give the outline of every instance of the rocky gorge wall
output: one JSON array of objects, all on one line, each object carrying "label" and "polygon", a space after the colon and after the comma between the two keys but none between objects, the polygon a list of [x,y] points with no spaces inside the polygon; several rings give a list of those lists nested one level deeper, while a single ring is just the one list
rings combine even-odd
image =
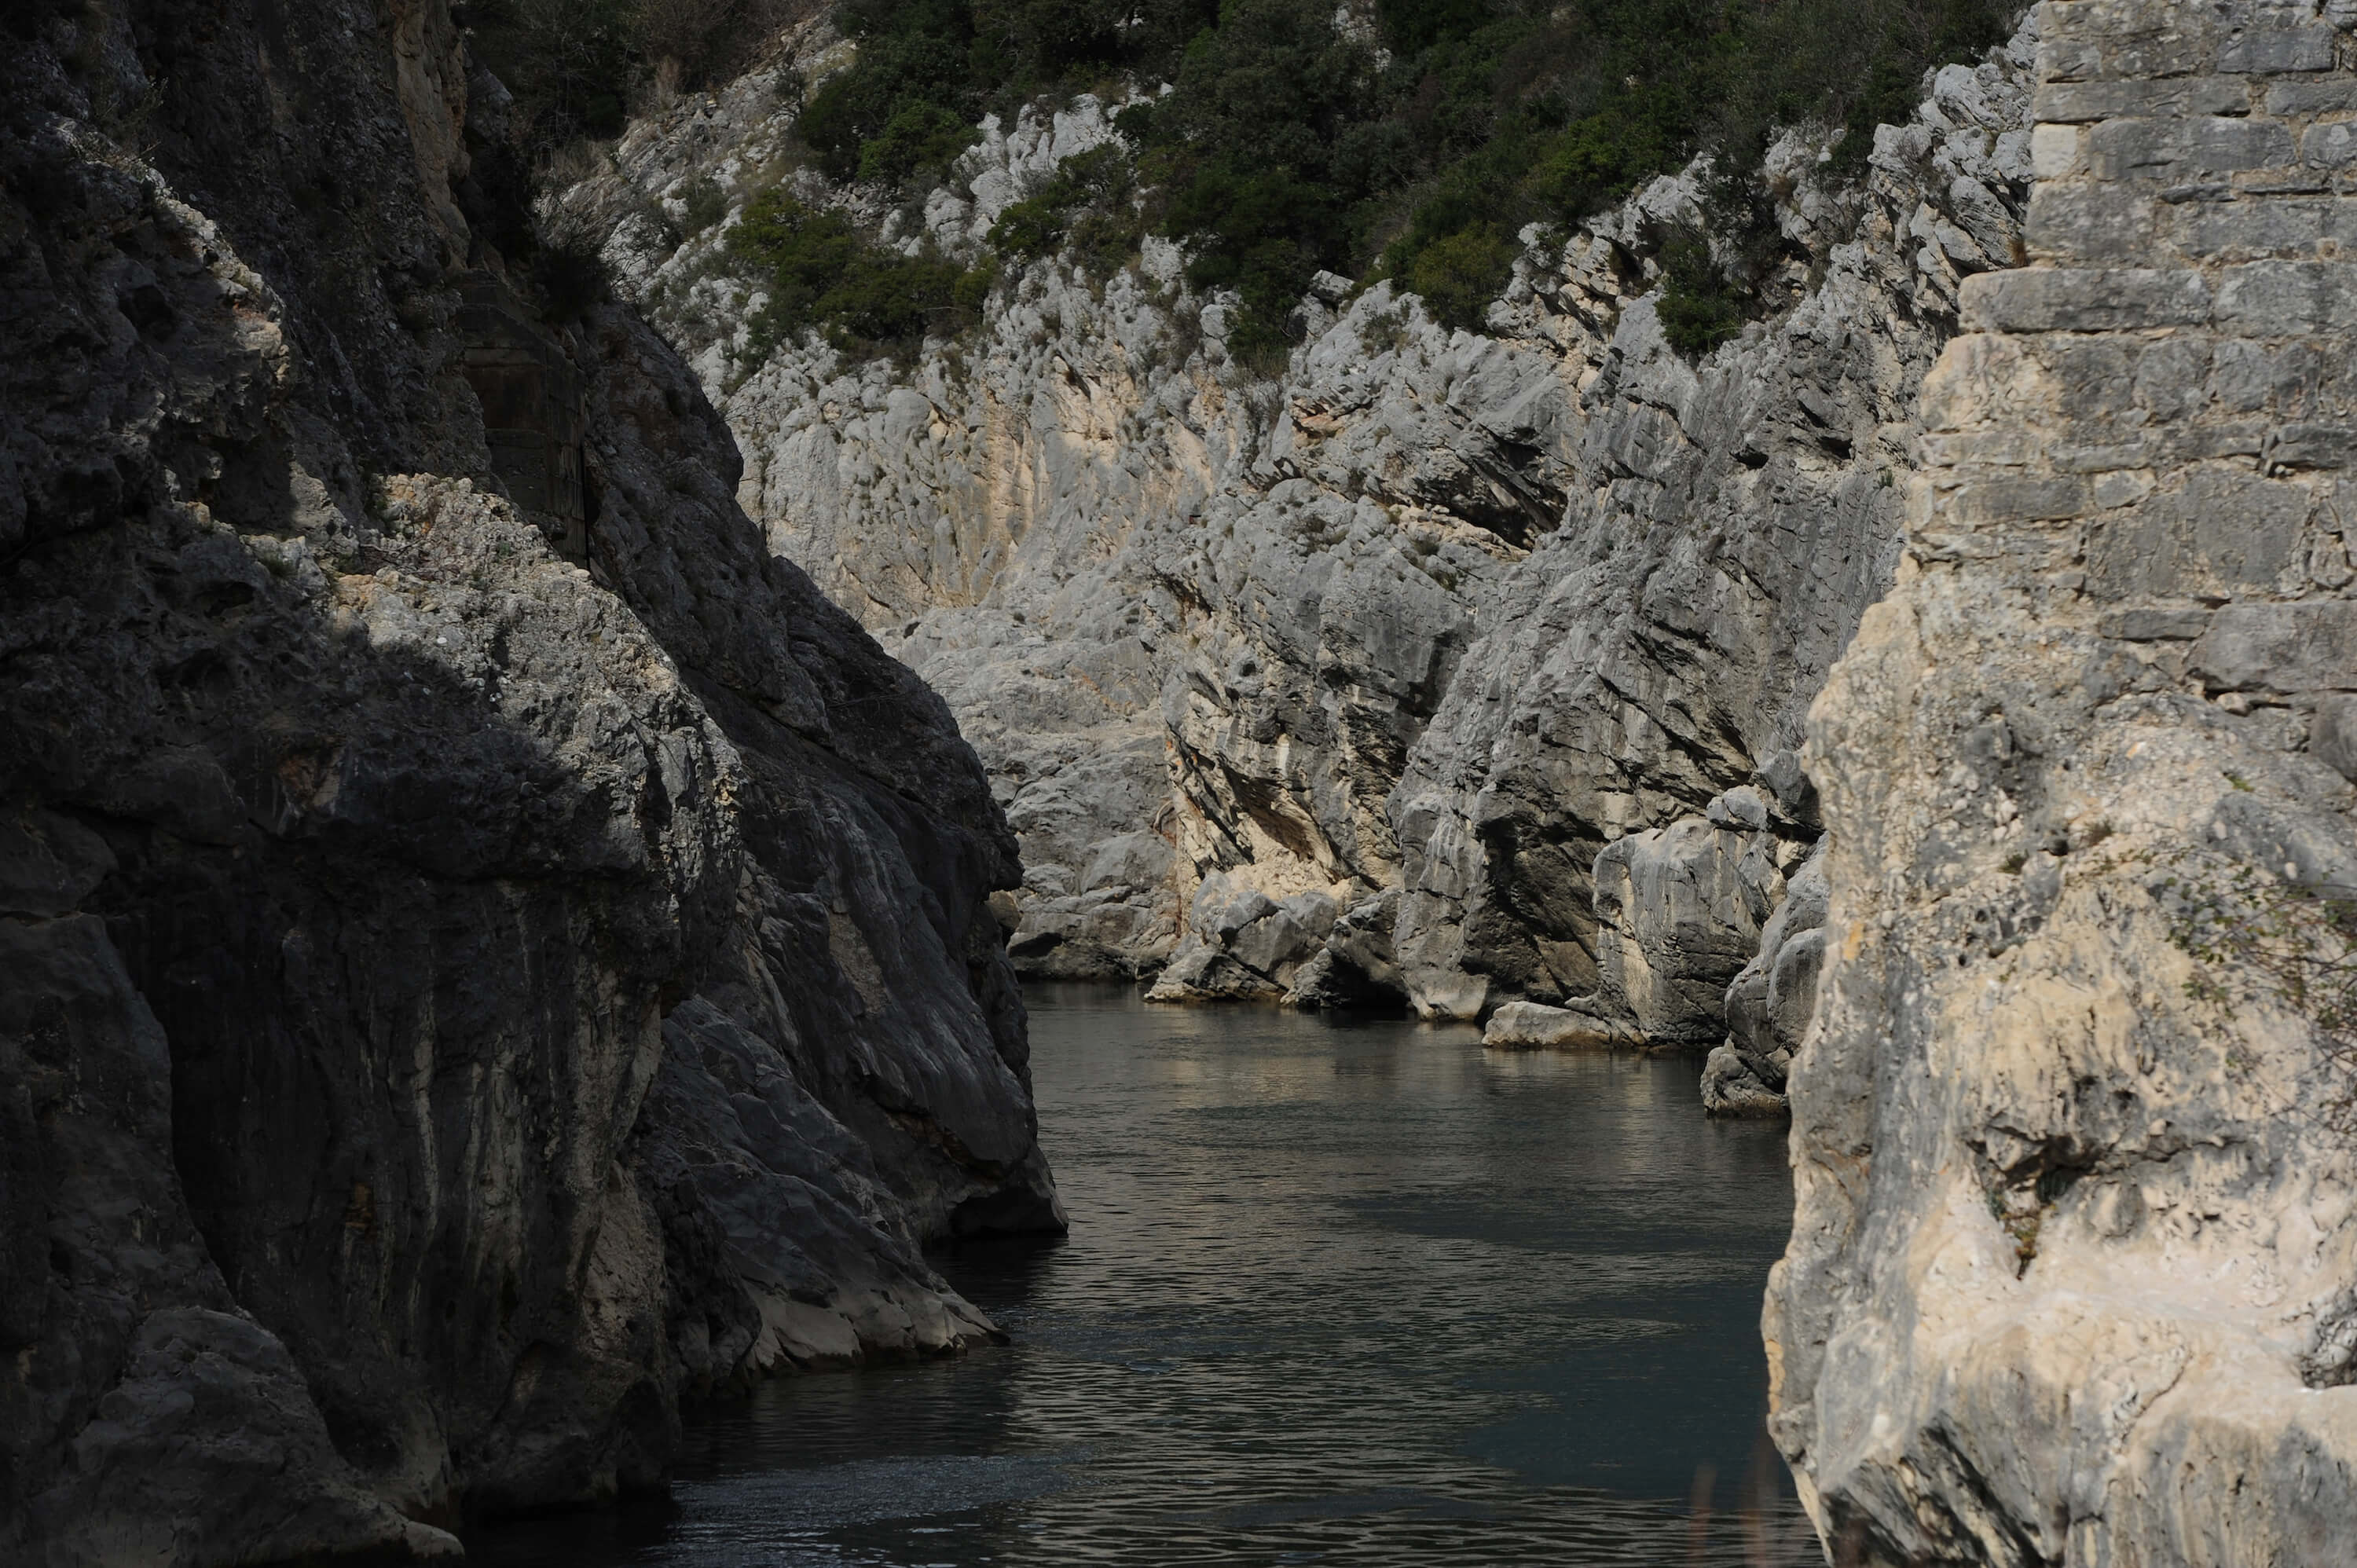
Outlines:
[{"label": "rocky gorge wall", "polygon": [[398,1560],[453,1554],[466,1517],[597,1499],[662,1478],[683,1397],[781,1369],[952,1350],[995,1331],[924,1262],[929,1240],[1062,1224],[1033,1123],[1022,1005],[988,898],[1017,879],[1015,840],[942,703],[767,545],[733,500],[740,462],[691,372],[626,306],[555,301],[533,278],[530,226],[492,200],[503,93],[470,64],[442,0],[190,5],[156,2],[12,9],[0,73],[0,1558],[48,1563],[262,1562],[371,1551]]},{"label": "rocky gorge wall", "polygon": [[1837,1561],[1860,1563],[2320,1564],[2357,1557],[2357,1393],[2346,900],[2357,888],[2349,540],[2357,275],[2346,255],[2357,105],[2351,9],[2341,4],[2050,0],[2041,6],[2027,268],[1964,285],[1966,327],[1923,384],[1921,458],[1896,588],[1871,611],[1811,714],[1806,757],[1830,832],[1818,1018],[1792,1069],[1798,1213],[1766,1310],[1776,1437]]},{"label": "rocky gorge wall", "polygon": [[[1428,1015],[1480,1017],[1505,1004],[1557,1008],[1544,1028],[1711,1047],[1727,1036],[1723,997],[1818,832],[1794,754],[1807,702],[1893,566],[1917,384],[1954,328],[1959,279],[2015,260],[2031,32],[1981,64],[1942,70],[1911,123],[1882,129],[1861,182],[1830,180],[1799,136],[1771,154],[1792,306],[1697,361],[1670,349],[1655,310],[1663,238],[1701,217],[1695,177],[1659,179],[1620,209],[1557,242],[1533,233],[1487,335],[1443,330],[1413,295],[1323,275],[1301,308],[1302,344],[1272,381],[1227,358],[1222,305],[1180,288],[1177,252],[1149,236],[1138,263],[1095,280],[1067,257],[1018,269],[969,333],[899,364],[803,343],[757,348],[747,326],[763,296],[726,262],[734,212],[773,183],[859,213],[904,243],[973,257],[999,211],[1113,133],[1095,99],[996,124],[919,210],[803,171],[790,135],[796,105],[851,49],[819,22],[787,36],[760,71],[638,123],[565,204],[601,234],[622,285],[690,358],[748,456],[742,499],[773,542],[942,693],[979,750],[1022,845],[1025,884],[1001,908],[1028,973],[1146,975],[1163,998],[1406,999]],[[1600,910],[1598,856],[1684,821],[1681,850],[1642,850],[1652,897]],[[1732,866],[1760,836],[1749,904],[1669,896],[1727,836]],[[1743,790],[1756,822],[1695,836],[1727,791]],[[691,231],[685,199],[705,180],[736,209]],[[1729,1070],[1772,1099],[1773,1048]]]}]

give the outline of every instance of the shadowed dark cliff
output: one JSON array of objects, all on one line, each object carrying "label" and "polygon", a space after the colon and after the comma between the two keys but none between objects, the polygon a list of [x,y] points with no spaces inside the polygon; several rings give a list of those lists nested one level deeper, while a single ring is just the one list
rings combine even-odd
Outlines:
[{"label": "shadowed dark cliff", "polygon": [[780,1368],[950,1350],[993,1330],[924,1264],[921,1244],[956,1233],[1061,1226],[1031,1111],[1022,1008],[985,897],[1018,879],[1014,842],[947,710],[767,545],[736,506],[737,452],[689,373],[630,313],[547,286],[500,139],[498,84],[474,78],[442,0],[22,9],[0,60],[0,1556],[199,1563],[382,1548],[434,1555],[466,1514],[585,1501],[661,1478],[683,1394]]}]

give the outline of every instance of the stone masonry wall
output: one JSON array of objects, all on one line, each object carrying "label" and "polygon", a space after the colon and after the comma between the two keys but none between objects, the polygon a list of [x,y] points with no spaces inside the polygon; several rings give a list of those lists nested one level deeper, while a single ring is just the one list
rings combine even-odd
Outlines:
[{"label": "stone masonry wall", "polygon": [[2357,290],[2357,96],[2349,4],[2055,0],[2042,5],[2027,267],[1964,284],[1965,327],[1923,386],[1921,463],[1897,588],[1870,613],[1812,714],[1807,757],[1830,832],[1825,979],[1792,1079],[1798,1213],[1767,1302],[1774,1433],[1839,1563],[2343,1563],[2357,1560],[2357,1253],[2346,1041],[2317,1006],[2345,949],[2327,896],[2357,891],[2357,835],[2342,717],[2357,687],[2357,571],[2349,555]]}]

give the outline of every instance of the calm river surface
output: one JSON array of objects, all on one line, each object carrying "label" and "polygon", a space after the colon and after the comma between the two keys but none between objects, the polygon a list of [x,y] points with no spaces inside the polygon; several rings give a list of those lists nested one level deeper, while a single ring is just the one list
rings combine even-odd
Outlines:
[{"label": "calm river surface", "polygon": [[943,1269],[1015,1341],[950,1362],[783,1381],[694,1423],[672,1507],[659,1512],[534,1521],[474,1539],[476,1559],[513,1565],[1351,1564],[1792,1565],[1823,1562],[1761,1431],[1766,1376],[1757,1325],[1766,1271],[1783,1246],[1792,1204],[1782,1126],[1706,1122],[1693,1062],[1482,1050],[1474,1029],[1228,1008],[1147,1008],[1125,989],[1047,986],[1028,992],[1042,1136],[1074,1223],[1063,1245],[948,1257]]}]

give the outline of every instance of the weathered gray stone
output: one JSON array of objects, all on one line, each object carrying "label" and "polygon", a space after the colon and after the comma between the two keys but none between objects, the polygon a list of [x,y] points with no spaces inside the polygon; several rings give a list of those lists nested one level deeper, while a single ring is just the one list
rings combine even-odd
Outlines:
[{"label": "weathered gray stone", "polygon": [[0,1387],[0,1454],[8,1487],[0,1545],[66,1563],[118,1562],[126,1552],[232,1562],[374,1550],[404,1557],[458,1556],[456,1539],[409,1520],[368,1488],[334,1445],[301,1373],[278,1338],[240,1308],[188,1211],[174,1172],[170,1046],[99,918],[50,909],[51,918],[0,919],[0,1338],[15,1363]]},{"label": "weathered gray stone", "polygon": [[2085,553],[2090,594],[2106,601],[2130,595],[2172,597],[2199,594],[2224,595],[2270,590],[2304,563],[2303,532],[2314,506],[2313,497],[2301,486],[2239,471],[2197,471],[2177,489],[2158,491],[2133,507],[2108,513],[2091,532]]},{"label": "weathered gray stone", "polygon": [[[1306,965],[1321,957],[1342,908],[1330,892],[1312,888],[1278,903],[1250,884],[1214,872],[1199,885],[1191,908],[1188,938],[1146,996],[1151,1001],[1188,1001],[1226,997],[1277,998],[1287,993]],[[1304,1000],[1346,983],[1322,965]]]},{"label": "weathered gray stone", "polygon": [[1559,1007],[1523,1001],[1512,1001],[1495,1009],[1484,1025],[1482,1044],[1490,1047],[1568,1049],[1642,1047],[1651,1043],[1646,1034],[1627,1021],[1577,1006]]},{"label": "weathered gray stone", "polygon": [[2308,603],[2229,605],[2217,610],[2192,652],[2192,668],[2216,688],[2231,690],[2266,689],[2279,692],[2357,689],[2357,602],[2331,600]]},{"label": "weathered gray stone", "polygon": [[2109,269],[2042,269],[1979,274],[1965,281],[1962,296],[1966,325],[1976,330],[2004,332],[2092,332],[2199,325],[2210,318],[2208,283],[2200,273],[2183,269],[2113,268]]},{"label": "weathered gray stone", "polygon": [[2097,623],[2101,635],[2127,641],[2194,640],[2209,628],[2212,612],[2207,607],[2196,606],[2138,605],[2105,614]]},{"label": "weathered gray stone", "polygon": [[1824,874],[1824,847],[1822,841],[1787,881],[1784,898],[1761,930],[1758,950],[1727,989],[1723,1008],[1729,1038],[1713,1052],[1706,1073],[1703,1100],[1706,1110],[1713,1115],[1752,1116],[1783,1112],[1788,1069],[1813,1017],[1817,981],[1823,964],[1827,890]]},{"label": "weathered gray stone", "polygon": [[1333,923],[1321,950],[1301,967],[1282,1001],[1289,1007],[1314,1009],[1396,1005],[1405,995],[1392,941],[1399,897],[1396,888],[1389,890],[1352,907]]},{"label": "weathered gray stone", "polygon": [[1755,779],[1768,791],[1770,817],[1786,830],[1813,830],[1819,825],[1817,796],[1796,751],[1781,747],[1763,756],[1755,770]]},{"label": "weathered gray stone", "polygon": [[1701,1101],[1707,1115],[1728,1119],[1772,1119],[1788,1115],[1791,1108],[1783,1092],[1762,1084],[1731,1044],[1715,1047],[1706,1058],[1701,1085]]},{"label": "weathered gray stone", "polygon": [[[451,1537],[417,1521],[592,1502],[663,1481],[683,1395],[794,1361],[946,1351],[991,1331],[920,1260],[925,1240],[1061,1224],[1029,1105],[1022,1003],[986,898],[1017,882],[1015,839],[942,703],[768,546],[731,498],[741,464],[690,372],[636,315],[607,301],[558,322],[491,247],[511,229],[467,173],[513,157],[446,5],[295,0],[271,15],[91,4],[0,57],[0,1559],[50,1564],[400,1560],[452,1553]],[[531,395],[487,411],[486,341]]]},{"label": "weathered gray stone", "polygon": [[2357,329],[2357,282],[2350,279],[2346,264],[2331,262],[2257,261],[2223,270],[2217,288],[2216,324],[2221,331],[2266,338],[2300,333],[2345,333]]},{"label": "weathered gray stone", "polygon": [[2101,180],[2154,182],[2176,185],[2294,162],[2296,143],[2291,132],[2276,122],[2246,117],[2168,115],[2148,118],[2105,120],[2088,132],[2088,159],[2092,171]]},{"label": "weathered gray stone", "polygon": [[2328,24],[2291,27],[2254,27],[2234,36],[2219,51],[2217,69],[2222,72],[2273,73],[2330,70],[2333,67],[2338,30]]},{"label": "weathered gray stone", "polygon": [[[1931,110],[1913,126],[1878,132],[1873,210],[1889,212],[1889,241],[1870,224],[1857,248],[1833,251],[1825,285],[1758,337],[1690,368],[1663,347],[1642,303],[1622,315],[1616,345],[1582,399],[1588,423],[1583,468],[1595,478],[1487,608],[1445,703],[1411,753],[1391,806],[1404,855],[1397,956],[1414,1004],[1430,1014],[1469,1015],[1514,995],[1551,1004],[1598,993],[1595,857],[1617,835],[1693,813],[1792,741],[1816,675],[1849,634],[1846,607],[1876,593],[1900,514],[1906,453],[1910,391],[1953,318],[1957,269],[1950,252],[1927,274],[1917,224],[1968,171],[1975,188],[2018,199],[1983,130],[1933,133]],[[2007,59],[2028,58],[2030,36],[2010,55],[1966,72],[2012,136],[2027,106]],[[1716,1016],[1716,986],[1698,1012]],[[1941,177],[1926,191],[1926,160]]]},{"label": "weathered gray stone", "polygon": [[[2357,886],[2345,711],[2357,670],[2337,431],[2357,422],[2339,371],[2356,330],[2336,264],[2284,259],[2205,268],[2228,338],[2211,347],[2208,396],[2158,401],[2136,369],[2158,343],[2149,315],[2112,309],[2102,272],[2044,274],[2035,310],[1983,309],[1926,381],[1925,417],[1987,441],[1932,448],[1906,564],[1812,709],[1807,764],[1824,796],[1827,903],[1814,1015],[1789,1072],[1797,1200],[1793,1237],[1768,1292],[1771,1427],[1834,1561],[1862,1564],[2341,1563],[2357,1557],[2357,1389],[2348,1382],[2357,1235],[2348,1224],[2352,1083],[2341,1027],[2301,982],[2300,952],[2329,965],[2339,950],[2300,888],[2343,899]],[[2089,0],[2041,8],[2080,45],[2041,57],[2049,76],[2177,77],[2212,55],[2241,70],[2321,67],[2334,40],[2310,6]],[[2044,435],[2061,423],[2151,442],[2150,492],[2069,532],[2032,520],[1956,525],[1945,511],[2009,434]],[[2312,182],[2266,178],[2170,193],[2232,212],[2227,258],[2314,245]],[[2216,128],[2152,122],[2121,141],[2176,155]],[[2056,182],[2149,177],[2125,159],[2044,166]],[[2333,100],[2261,86],[2273,113],[2330,113]],[[2007,475],[2035,479],[2060,467],[2041,449]],[[2309,129],[2282,121],[2244,134],[2254,145]],[[2202,384],[2192,356],[2156,383]],[[2083,564],[2057,533],[2084,537]]]},{"label": "weathered gray stone", "polygon": [[1724,1034],[1726,987],[1760,950],[1760,932],[1784,890],[1772,837],[1762,831],[1766,812],[1748,789],[1732,810],[1722,797],[1707,817],[1684,819],[1667,828],[1627,835],[1599,853],[1594,869],[1599,977],[1594,1010],[1633,1019],[1644,1038],[1660,1045],[1714,1045]]},{"label": "weathered gray stone", "polygon": [[[1314,890],[1350,908],[1397,888],[1397,922],[1372,966],[1314,954],[1292,978],[1303,1002],[1369,984],[1429,1012],[1471,1015],[1513,994],[1554,1002],[1594,989],[1592,862],[1610,835],[1691,814],[1798,736],[1802,708],[1893,563],[1912,384],[1953,326],[1958,279],[2012,261],[2028,156],[2027,34],[1986,63],[1936,72],[1922,113],[1878,134],[1872,176],[1855,192],[1823,180],[1806,137],[1771,148],[1787,237],[1816,262],[1774,285],[1792,301],[1754,339],[1694,363],[1668,349],[1650,303],[1661,236],[1700,214],[1695,176],[1659,179],[1558,247],[1532,238],[1485,336],[1447,333],[1393,284],[1304,301],[1304,343],[1275,382],[1254,385],[1224,354],[1219,306],[1176,286],[1180,257],[1159,240],[1099,287],[1055,260],[1025,269],[959,349],[855,367],[813,343],[785,346],[748,375],[729,356],[744,291],[716,270],[718,231],[682,242],[642,214],[706,176],[740,201],[782,145],[794,102],[765,74],[633,127],[616,149],[617,169],[572,191],[567,209],[603,217],[623,285],[691,354],[752,460],[744,495],[774,542],[942,691],[989,767],[1028,865],[1011,950],[1030,972],[1153,974],[1166,998],[1197,985],[1263,994],[1273,978],[1192,925],[1195,888],[1215,875],[1281,903]],[[1111,135],[1103,103],[1087,100],[990,124],[923,220],[932,242],[965,255],[1021,186]],[[1094,883],[1100,845],[1149,831],[1174,847],[1168,880]],[[785,70],[822,58],[834,40],[821,24],[784,43]],[[857,190],[804,192],[899,226]]]},{"label": "weathered gray stone", "polygon": [[2162,205],[2150,192],[2108,187],[2075,188],[2048,185],[2039,188],[2029,203],[2022,229],[2023,238],[2033,257],[2063,264],[2116,264],[2146,259],[2152,254]]},{"label": "weathered gray stone", "polygon": [[2266,89],[2265,109],[2268,114],[2289,117],[2357,109],[2357,81],[2339,75],[2324,78],[2298,79],[2270,82]]},{"label": "weathered gray stone", "polygon": [[2309,736],[2309,752],[2346,778],[2357,783],[2357,697],[2330,695],[2319,699]]},{"label": "weathered gray stone", "polygon": [[2160,80],[2051,81],[2041,83],[2033,92],[2031,114],[2039,122],[2069,124],[2094,122],[2119,117],[2191,114],[2212,115],[2245,113],[2249,105],[2249,87],[2241,77],[2203,76]]},{"label": "weathered gray stone", "polygon": [[2290,201],[2179,204],[2175,209],[2179,216],[2174,229],[2175,243],[2188,255],[2198,259],[2233,261],[2267,255],[2292,256],[2322,254],[2357,242],[2357,202],[2344,198],[2318,198]]}]

